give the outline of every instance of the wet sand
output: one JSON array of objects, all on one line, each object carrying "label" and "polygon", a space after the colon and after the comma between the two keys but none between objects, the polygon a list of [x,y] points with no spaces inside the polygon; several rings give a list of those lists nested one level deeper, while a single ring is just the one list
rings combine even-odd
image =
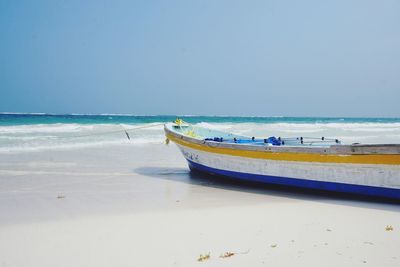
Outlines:
[{"label": "wet sand", "polygon": [[[400,266],[400,204],[345,195],[327,194],[233,182],[198,173],[190,173],[185,162],[174,145],[121,145],[82,149],[0,154],[0,266],[232,266]],[[211,258],[198,263],[199,254],[209,254]],[[236,253],[230,257],[220,258],[226,251]],[[385,229],[389,225],[393,227],[392,232]]]}]

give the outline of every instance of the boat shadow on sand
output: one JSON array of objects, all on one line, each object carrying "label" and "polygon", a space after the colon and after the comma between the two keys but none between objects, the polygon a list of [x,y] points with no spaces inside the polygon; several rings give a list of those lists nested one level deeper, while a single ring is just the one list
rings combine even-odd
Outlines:
[{"label": "boat shadow on sand", "polygon": [[[399,210],[400,200],[377,197],[366,196],[347,193],[334,192],[303,188],[293,187],[289,186],[248,181],[238,180],[223,176],[213,175],[195,170],[190,170],[186,168],[181,168],[142,167],[132,170],[135,172],[142,175],[154,178],[184,183],[194,185],[243,192],[295,199],[331,203],[343,205],[360,206],[372,208],[394,210]],[[367,204],[386,204],[377,206]]]}]

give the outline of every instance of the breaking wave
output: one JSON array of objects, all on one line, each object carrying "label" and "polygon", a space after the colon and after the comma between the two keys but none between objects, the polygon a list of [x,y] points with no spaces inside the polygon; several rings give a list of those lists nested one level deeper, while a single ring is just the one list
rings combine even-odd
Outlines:
[{"label": "breaking wave", "polygon": [[[90,124],[68,123],[13,125],[0,126],[0,153],[32,151],[76,149],[78,148],[121,145],[135,145],[158,144],[164,142],[165,138],[162,125],[159,121],[150,123],[132,124]],[[318,123],[299,123],[277,122],[272,123],[236,122],[198,122],[193,125],[249,136],[262,137],[274,136],[289,137],[326,137],[337,138],[346,143],[400,143],[400,122],[382,123],[377,122],[351,123],[346,122]],[[130,139],[129,141],[124,130],[128,131]],[[146,126],[153,126],[149,128],[140,128]]]}]

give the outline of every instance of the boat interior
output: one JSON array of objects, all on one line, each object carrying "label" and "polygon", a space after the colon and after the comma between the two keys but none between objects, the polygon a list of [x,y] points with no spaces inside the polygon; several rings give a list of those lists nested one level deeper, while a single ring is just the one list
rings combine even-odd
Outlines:
[{"label": "boat interior", "polygon": [[259,137],[253,137],[243,136],[216,130],[196,126],[182,122],[172,124],[171,130],[179,134],[189,137],[210,142],[214,142],[260,146],[309,146],[328,147],[334,145],[339,145],[342,143],[337,139],[328,138],[322,137],[277,137],[273,136]]}]

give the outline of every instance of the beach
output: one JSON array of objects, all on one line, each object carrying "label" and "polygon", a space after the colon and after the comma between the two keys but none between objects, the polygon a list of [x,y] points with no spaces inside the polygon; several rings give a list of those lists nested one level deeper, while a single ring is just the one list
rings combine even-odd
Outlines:
[{"label": "beach", "polygon": [[[340,195],[315,193],[249,184],[235,183],[198,173],[190,173],[185,161],[174,144],[166,145],[161,142],[141,144],[125,142],[117,145],[104,144],[92,147],[0,153],[0,266],[255,266],[399,266],[400,228],[400,205],[395,203]],[[203,261],[198,261],[200,256],[210,255]]]},{"label": "beach", "polygon": [[188,267],[209,266],[228,267],[288,266],[292,267],[400,266],[400,1],[158,1],[23,1],[0,1],[0,267]]}]

